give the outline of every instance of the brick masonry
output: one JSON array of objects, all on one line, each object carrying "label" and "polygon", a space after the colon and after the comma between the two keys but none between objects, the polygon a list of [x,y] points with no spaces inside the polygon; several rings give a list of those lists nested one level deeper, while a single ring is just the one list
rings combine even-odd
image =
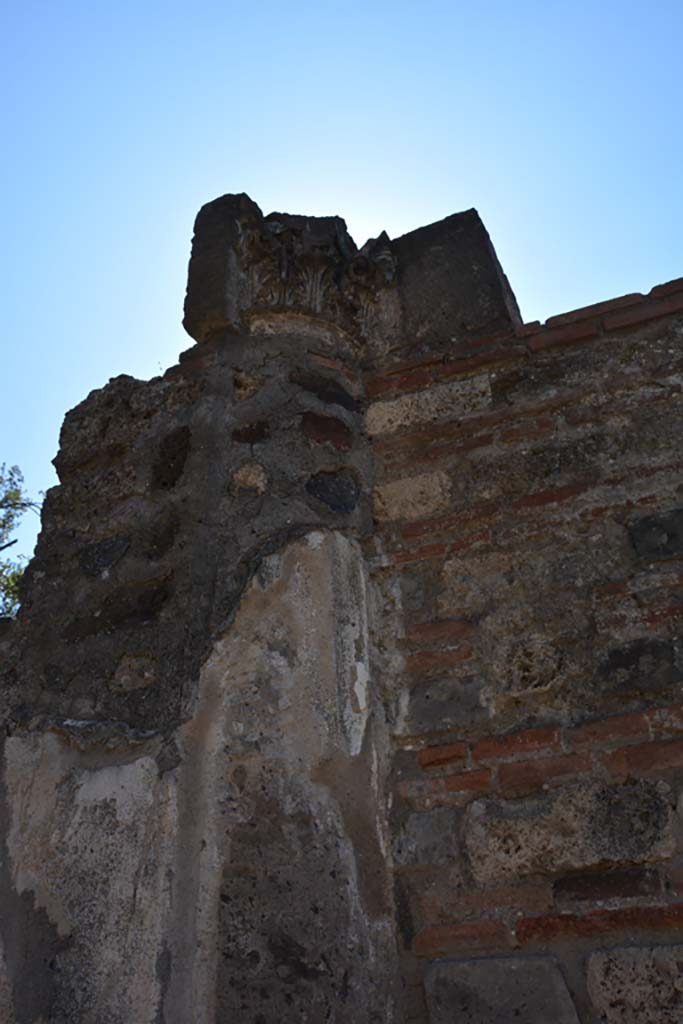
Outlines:
[{"label": "brick masonry", "polygon": [[[391,573],[402,598],[403,682],[396,695],[393,823],[402,836],[426,835],[431,815],[449,839],[417,848],[396,867],[405,947],[423,962],[432,1019],[476,1021],[511,1020],[518,976],[500,982],[502,963],[532,979],[526,953],[548,960],[561,991],[539,995],[542,1010],[525,1003],[530,1024],[551,1019],[629,1024],[683,1019],[673,951],[683,938],[681,820],[683,768],[683,531],[683,285],[680,281],[515,329],[457,361],[412,363],[367,377],[379,494],[402,494],[414,478],[439,480],[433,497],[449,492],[449,507],[422,515],[402,501],[383,513],[377,573]],[[469,409],[458,399],[467,380],[480,400]],[[449,387],[455,399],[447,410],[440,399]]]}]

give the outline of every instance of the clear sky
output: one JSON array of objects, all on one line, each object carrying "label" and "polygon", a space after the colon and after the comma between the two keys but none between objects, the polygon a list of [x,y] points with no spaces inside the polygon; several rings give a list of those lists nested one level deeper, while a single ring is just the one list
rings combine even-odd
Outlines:
[{"label": "clear sky", "polygon": [[[0,409],[0,461],[21,465],[32,495],[57,481],[51,466],[64,412],[117,373],[154,377],[191,344],[180,325],[193,218],[201,204],[225,192],[245,191],[267,212],[343,215],[358,244],[386,229],[393,237],[462,209],[478,208],[528,321],[683,276],[683,74],[683,0],[476,0],[253,1],[171,0],[5,0],[0,21],[0,84],[2,91],[4,157],[0,166],[3,237],[1,276],[4,336]],[[31,553],[36,523],[28,523],[21,533],[21,550]]]}]

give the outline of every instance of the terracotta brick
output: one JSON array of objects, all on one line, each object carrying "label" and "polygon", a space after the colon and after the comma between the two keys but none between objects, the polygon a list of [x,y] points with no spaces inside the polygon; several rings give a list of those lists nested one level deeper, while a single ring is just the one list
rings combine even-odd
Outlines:
[{"label": "terracotta brick", "polygon": [[653,736],[658,737],[674,736],[683,733],[683,704],[677,704],[666,707],[650,709],[646,714]]},{"label": "terracotta brick", "polygon": [[643,622],[649,625],[654,626],[666,621],[683,617],[683,603],[677,603],[672,606],[644,611],[641,617]]},{"label": "terracotta brick", "polygon": [[521,338],[526,337],[533,334],[537,334],[542,328],[541,322],[537,320],[532,322],[525,323],[517,327],[515,331],[516,337]]},{"label": "terracotta brick", "polygon": [[569,754],[527,761],[506,763],[499,767],[499,787],[505,795],[520,795],[550,784],[560,783],[578,775],[584,775],[591,771],[591,762],[587,759],[573,754]]},{"label": "terracotta brick", "polygon": [[[594,592],[597,597],[608,597],[614,595],[624,595],[630,593],[630,585],[629,581],[623,580],[618,580],[596,587]],[[609,512],[613,510],[610,506],[604,509],[593,509],[590,513],[601,512]]]},{"label": "terracotta brick", "polygon": [[474,355],[467,358],[445,363],[437,370],[437,378],[446,379],[473,372],[479,368],[485,366],[490,367],[501,363],[528,358],[526,350],[521,347],[510,347],[506,348],[498,348],[479,355]]},{"label": "terracotta brick", "polygon": [[515,910],[530,914],[547,912],[553,908],[552,886],[548,881],[535,884],[526,884],[515,886],[500,886],[493,888],[464,891],[460,889],[452,890],[443,885],[436,893],[431,889],[420,899],[424,918],[429,922],[435,924],[456,919],[462,921],[471,917],[480,918],[487,915]]},{"label": "terracotta brick", "polygon": [[400,565],[412,562],[434,559],[443,559],[448,553],[451,546],[447,543],[433,543],[410,550],[397,552],[393,553],[390,557],[393,564]]},{"label": "terracotta brick", "polygon": [[487,792],[491,786],[492,776],[489,769],[482,769],[480,770],[468,771],[445,777],[443,780],[443,790],[450,793],[459,792]]},{"label": "terracotta brick", "polygon": [[565,326],[543,330],[535,335],[531,336],[527,344],[531,351],[536,352],[551,348],[579,343],[596,337],[599,332],[599,319],[589,319]]},{"label": "terracotta brick", "polygon": [[633,293],[594,304],[551,317],[546,322],[546,327],[552,327],[561,326],[574,323],[591,317],[595,317],[614,310],[629,307],[644,301],[643,293]]},{"label": "terracotta brick", "polygon": [[433,517],[424,518],[405,525],[401,527],[401,536],[405,539],[411,539],[430,534],[436,534],[457,528],[462,521],[461,517],[457,515],[446,515]]},{"label": "terracotta brick", "polygon": [[341,374],[354,384],[358,380],[358,375],[340,362],[318,353],[311,353],[310,358],[318,364]]},{"label": "terracotta brick", "polygon": [[486,950],[496,950],[509,948],[513,945],[509,930],[501,921],[491,920],[482,920],[474,922],[449,925],[437,925],[423,929],[415,938],[415,952],[418,957],[431,959],[454,954],[469,954]]},{"label": "terracotta brick", "polygon": [[647,907],[628,907],[609,910],[596,910],[585,915],[563,914],[524,918],[517,923],[516,936],[519,944],[541,943],[564,938],[585,938],[610,932],[630,930],[669,930],[680,929],[683,925],[683,902],[667,906]]},{"label": "terracotta brick", "polygon": [[636,776],[665,773],[683,767],[683,740],[675,741],[662,741],[640,744],[623,748],[605,757],[604,764],[615,778],[625,778],[631,775]]},{"label": "terracotta brick", "polygon": [[678,293],[668,297],[646,302],[620,313],[615,313],[605,317],[604,326],[606,331],[618,330],[683,311],[683,293]]},{"label": "terracotta brick", "polygon": [[451,553],[465,550],[478,544],[482,544],[490,542],[492,534],[488,528],[469,535],[466,537],[452,543],[450,547]]},{"label": "terracotta brick", "polygon": [[462,619],[449,619],[432,622],[422,623],[411,626],[406,630],[405,641],[411,645],[430,644],[460,639],[471,634],[475,628],[469,621]]},{"label": "terracotta brick", "polygon": [[534,751],[548,750],[558,746],[560,739],[559,729],[554,728],[540,728],[521,731],[505,735],[487,737],[480,740],[474,745],[472,753],[474,760],[481,761],[508,758],[516,754]]},{"label": "terracotta brick", "polygon": [[652,298],[659,298],[677,293],[683,293],[683,278],[678,278],[654,287],[650,290],[649,295]]},{"label": "terracotta brick", "polygon": [[553,892],[557,902],[568,901],[572,902],[591,901],[596,902],[600,901],[661,895],[662,889],[661,877],[657,869],[638,866],[567,876],[553,882]]},{"label": "terracotta brick", "polygon": [[464,341],[459,345],[459,349],[464,352],[472,351],[479,349],[483,346],[489,346],[493,345],[500,346],[504,343],[513,341],[515,337],[515,330],[511,328],[506,328],[484,335],[479,335]]},{"label": "terracotta brick", "polygon": [[525,508],[541,506],[564,501],[586,492],[589,488],[589,484],[581,483],[539,492],[525,496],[512,503],[512,508]]},{"label": "terracotta brick", "polygon": [[416,449],[417,453],[409,458],[396,459],[386,463],[386,472],[390,475],[417,467],[422,467],[427,463],[445,459],[455,462],[473,451],[477,451],[488,446],[493,443],[495,436],[491,433],[479,435],[463,443],[455,443],[451,440],[444,444],[436,447],[426,448],[422,444]]},{"label": "terracotta brick", "polygon": [[541,438],[546,437],[557,429],[557,424],[554,419],[546,418],[541,418],[516,427],[505,430],[500,433],[499,440],[503,442],[516,442],[520,441],[525,442],[532,441]]},{"label": "terracotta brick", "polygon": [[420,368],[401,372],[393,372],[384,376],[367,380],[366,389],[367,395],[372,398],[395,391],[412,390],[417,390],[423,387],[427,387],[434,379],[433,369]]},{"label": "terracotta brick", "polygon": [[527,358],[526,349],[519,347],[515,348],[498,348],[482,353],[470,355],[454,361],[437,363],[432,361],[428,364],[389,373],[381,376],[369,378],[367,382],[367,393],[371,398],[394,391],[416,391],[439,381],[475,373],[480,367],[496,365],[505,362]]},{"label": "terracotta brick", "polygon": [[577,748],[588,748],[620,744],[626,741],[638,738],[649,739],[650,731],[648,719],[645,714],[629,714],[587,723],[573,730],[568,737],[568,741],[571,746]]},{"label": "terracotta brick", "polygon": [[329,443],[339,450],[347,451],[351,449],[353,436],[349,427],[342,421],[335,417],[309,412],[305,412],[301,418],[301,425],[304,435],[318,444]]},{"label": "terracotta brick", "polygon": [[455,765],[464,766],[467,758],[468,748],[467,744],[461,741],[446,745],[424,748],[418,752],[417,759],[419,766],[424,769]]},{"label": "terracotta brick", "polygon": [[464,644],[457,648],[437,651],[427,650],[409,655],[406,659],[406,667],[409,673],[416,675],[427,674],[437,671],[443,671],[471,658],[473,651],[469,645]]}]

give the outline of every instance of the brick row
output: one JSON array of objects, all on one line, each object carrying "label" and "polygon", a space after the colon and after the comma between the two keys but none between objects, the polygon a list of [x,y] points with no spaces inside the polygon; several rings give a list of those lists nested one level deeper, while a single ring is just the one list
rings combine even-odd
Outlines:
[{"label": "brick row", "polygon": [[[455,738],[440,744],[423,744],[416,752],[416,766],[423,776],[401,780],[398,786],[399,796],[422,808],[461,804],[478,795],[485,794],[512,799],[588,777],[603,778],[619,782],[628,778],[665,776],[683,767],[683,705],[677,704],[646,711],[606,717],[571,728],[556,726],[533,728],[471,740]],[[462,656],[457,651],[451,652],[457,660]]]}]

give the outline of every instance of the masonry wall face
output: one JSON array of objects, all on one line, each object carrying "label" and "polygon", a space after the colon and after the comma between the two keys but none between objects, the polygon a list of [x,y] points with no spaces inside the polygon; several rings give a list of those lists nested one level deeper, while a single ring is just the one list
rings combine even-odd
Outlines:
[{"label": "masonry wall face", "polygon": [[683,1011],[679,974],[683,958],[682,774],[683,770],[683,281],[554,318],[545,325],[524,325],[484,229],[473,210],[393,241],[383,236],[357,251],[339,218],[265,217],[246,196],[209,203],[197,219],[184,322],[197,343],[163,376],[147,383],[118,377],[66,416],[57,463],[61,484],[48,494],[36,556],[27,570],[20,616],[1,625],[3,742],[2,848],[0,856],[0,1020],[1,1024],[290,1022],[603,1024],[679,1024]]}]

